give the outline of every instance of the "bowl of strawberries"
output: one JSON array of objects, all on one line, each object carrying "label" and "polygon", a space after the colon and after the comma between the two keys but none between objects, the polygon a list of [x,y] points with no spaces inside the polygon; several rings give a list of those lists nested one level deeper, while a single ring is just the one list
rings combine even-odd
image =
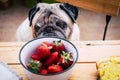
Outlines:
[{"label": "bowl of strawberries", "polygon": [[29,80],[62,80],[60,79],[67,80],[70,76],[70,75],[72,72],[73,68],[75,65],[77,61],[78,57],[78,52],[76,48],[72,43],[67,40],[61,38],[53,37],[44,37],[40,38],[34,39],[26,43],[21,49],[19,53],[19,57],[20,63],[21,63],[26,74]]}]

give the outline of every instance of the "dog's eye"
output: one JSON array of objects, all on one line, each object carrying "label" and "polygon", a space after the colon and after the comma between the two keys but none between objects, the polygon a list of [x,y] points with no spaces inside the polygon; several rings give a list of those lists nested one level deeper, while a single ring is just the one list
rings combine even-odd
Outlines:
[{"label": "dog's eye", "polygon": [[58,21],[57,20],[56,25],[63,29],[65,29],[67,26],[68,25],[64,22],[62,21]]},{"label": "dog's eye", "polygon": [[36,25],[35,28],[35,32],[38,32],[40,28],[40,27]]}]

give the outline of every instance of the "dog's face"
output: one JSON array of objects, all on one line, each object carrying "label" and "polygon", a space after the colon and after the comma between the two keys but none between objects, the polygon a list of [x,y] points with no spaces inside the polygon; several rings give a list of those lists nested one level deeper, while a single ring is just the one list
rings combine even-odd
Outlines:
[{"label": "dog's face", "polygon": [[78,15],[78,9],[75,7],[71,5],[64,3],[48,4],[42,3],[38,3],[40,4],[36,4],[38,5],[34,7],[29,11],[29,14],[30,28],[31,26],[33,31],[34,37],[52,36],[54,36],[67,39],[71,36],[72,31],[73,27],[73,23],[74,24],[76,19]]}]

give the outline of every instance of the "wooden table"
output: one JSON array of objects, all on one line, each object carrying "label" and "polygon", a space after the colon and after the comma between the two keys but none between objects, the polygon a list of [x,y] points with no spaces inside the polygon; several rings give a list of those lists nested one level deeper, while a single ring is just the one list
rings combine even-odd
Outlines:
[{"label": "wooden table", "polygon": [[[120,56],[120,40],[116,41],[84,41],[76,42],[72,42],[77,48],[79,52],[79,57],[78,61],[75,66],[70,78],[68,79],[71,80],[96,80],[98,75],[96,67],[96,61],[100,60],[100,59],[112,56]],[[24,79],[22,80],[28,80],[25,74],[19,61],[18,55],[19,57],[19,52],[21,48],[25,43],[26,42],[0,42],[0,61],[2,61],[6,63],[16,72]]]},{"label": "wooden table", "polygon": [[90,10],[96,12],[106,14],[104,15],[117,16],[119,14],[120,2],[120,0],[55,0],[61,2],[65,2],[76,6],[84,9]]}]

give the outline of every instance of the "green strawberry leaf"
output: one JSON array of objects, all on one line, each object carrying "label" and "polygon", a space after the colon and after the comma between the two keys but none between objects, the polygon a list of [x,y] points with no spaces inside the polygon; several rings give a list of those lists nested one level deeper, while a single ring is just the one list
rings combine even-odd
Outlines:
[{"label": "green strawberry leaf", "polygon": [[28,68],[29,70],[35,73],[38,73],[40,68],[40,61],[35,61],[37,60],[30,59],[29,62],[30,66]]},{"label": "green strawberry leaf", "polygon": [[53,43],[57,46],[61,46],[61,40],[57,41],[53,41]]},{"label": "green strawberry leaf", "polygon": [[63,54],[60,55],[63,59],[62,63],[68,63],[68,61],[73,61],[74,60],[71,52],[68,52],[62,51]]},{"label": "green strawberry leaf", "polygon": [[32,72],[35,73],[39,73],[39,70],[31,68],[32,67],[27,68]]}]

